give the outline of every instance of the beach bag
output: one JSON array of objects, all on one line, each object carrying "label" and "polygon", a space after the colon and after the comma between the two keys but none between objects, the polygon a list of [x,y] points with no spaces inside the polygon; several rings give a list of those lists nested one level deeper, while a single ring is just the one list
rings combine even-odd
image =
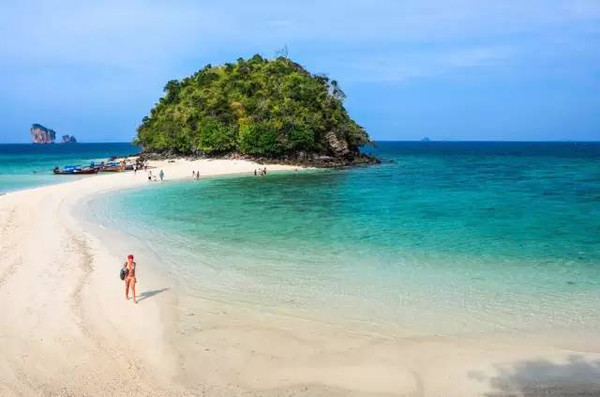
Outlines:
[{"label": "beach bag", "polygon": [[120,271],[120,278],[121,280],[125,280],[126,276],[127,276],[128,270],[124,267],[122,267]]}]

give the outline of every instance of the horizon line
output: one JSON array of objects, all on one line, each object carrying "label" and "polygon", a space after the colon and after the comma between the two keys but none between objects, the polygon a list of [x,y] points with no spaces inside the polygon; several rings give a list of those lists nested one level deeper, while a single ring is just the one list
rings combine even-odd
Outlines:
[{"label": "horizon line", "polygon": [[[600,143],[600,139],[594,140],[569,140],[565,139],[559,140],[495,140],[465,139],[466,140],[458,139],[441,139],[439,140],[431,139],[427,141],[423,141],[423,139],[399,139],[395,140],[385,139],[380,140],[373,140],[373,142],[407,142],[416,143],[414,142],[423,143]],[[136,146],[130,141],[89,141],[91,142],[83,141],[84,142],[79,141],[75,143],[70,143],[65,145],[92,144],[129,144],[132,146]],[[61,143],[38,144],[31,142],[0,142],[0,145],[37,145],[42,146],[53,145],[57,145],[61,146],[65,144]]]}]

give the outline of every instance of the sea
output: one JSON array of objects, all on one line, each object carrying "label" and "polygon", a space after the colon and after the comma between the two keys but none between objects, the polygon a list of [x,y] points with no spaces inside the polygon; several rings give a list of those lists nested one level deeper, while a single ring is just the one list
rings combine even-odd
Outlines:
[{"label": "sea", "polygon": [[[150,251],[155,265],[177,277],[183,293],[203,299],[231,304],[264,314],[286,315],[359,329],[402,335],[470,335],[482,333],[525,333],[561,330],[568,332],[600,330],[600,143],[446,142],[377,142],[375,146],[363,149],[381,158],[379,165],[340,169],[269,173],[265,177],[248,175],[209,178],[198,181],[171,181],[98,197],[90,203],[90,214],[107,230],[123,234],[133,250]],[[133,152],[131,145],[33,147],[19,152],[0,145],[0,191],[58,181],[46,172],[58,162],[65,163]]]},{"label": "sea", "polygon": [[51,144],[45,145],[23,144],[0,144],[0,194],[11,191],[74,180],[75,176],[55,176],[52,171],[55,166],[63,167],[69,165],[88,165],[93,162],[105,161],[112,156],[125,156],[139,153],[139,148],[134,146],[130,143],[80,143],[76,144]]}]

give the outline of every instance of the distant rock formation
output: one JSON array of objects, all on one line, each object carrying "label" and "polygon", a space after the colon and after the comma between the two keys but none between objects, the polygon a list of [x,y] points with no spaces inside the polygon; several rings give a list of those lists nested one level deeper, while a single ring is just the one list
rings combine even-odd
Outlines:
[{"label": "distant rock formation", "polygon": [[[30,130],[32,137],[32,142],[35,144],[50,144],[55,142],[56,136],[56,132],[53,130],[36,123],[34,123]],[[61,143],[69,144],[73,143],[77,143],[76,138],[71,135],[63,135],[61,138]]]},{"label": "distant rock formation", "polygon": [[62,138],[62,143],[68,144],[77,143],[76,139],[74,136],[68,135],[63,135]]},{"label": "distant rock formation", "polygon": [[47,128],[39,124],[34,123],[30,130],[32,136],[32,140],[34,144],[47,144],[54,143],[56,136],[55,131]]},{"label": "distant rock formation", "polygon": [[425,138],[421,139],[421,142],[428,142],[432,141],[427,137],[423,137]]}]

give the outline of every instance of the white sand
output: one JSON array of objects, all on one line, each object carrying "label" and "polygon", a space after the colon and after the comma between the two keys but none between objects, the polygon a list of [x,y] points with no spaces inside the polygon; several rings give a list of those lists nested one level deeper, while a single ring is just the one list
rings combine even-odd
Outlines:
[{"label": "white sand", "polygon": [[[138,295],[146,296],[137,305],[124,300],[123,283],[116,277],[124,257],[97,234],[93,234],[75,210],[92,197],[105,192],[148,185],[145,171],[90,176],[67,183],[6,194],[0,200],[0,395],[318,395],[389,395],[466,396],[487,393],[522,393],[535,385],[558,392],[600,389],[600,339],[594,334],[556,338],[498,337],[491,343],[492,336],[408,338],[404,339],[372,335],[355,330],[288,317],[252,313],[231,305],[178,295],[174,279],[139,265]],[[251,172],[260,165],[242,160],[179,160],[174,163],[156,162],[152,165],[164,170],[167,180],[191,178],[192,170],[200,170],[203,176]],[[295,167],[267,165],[270,171],[291,170]]]}]

